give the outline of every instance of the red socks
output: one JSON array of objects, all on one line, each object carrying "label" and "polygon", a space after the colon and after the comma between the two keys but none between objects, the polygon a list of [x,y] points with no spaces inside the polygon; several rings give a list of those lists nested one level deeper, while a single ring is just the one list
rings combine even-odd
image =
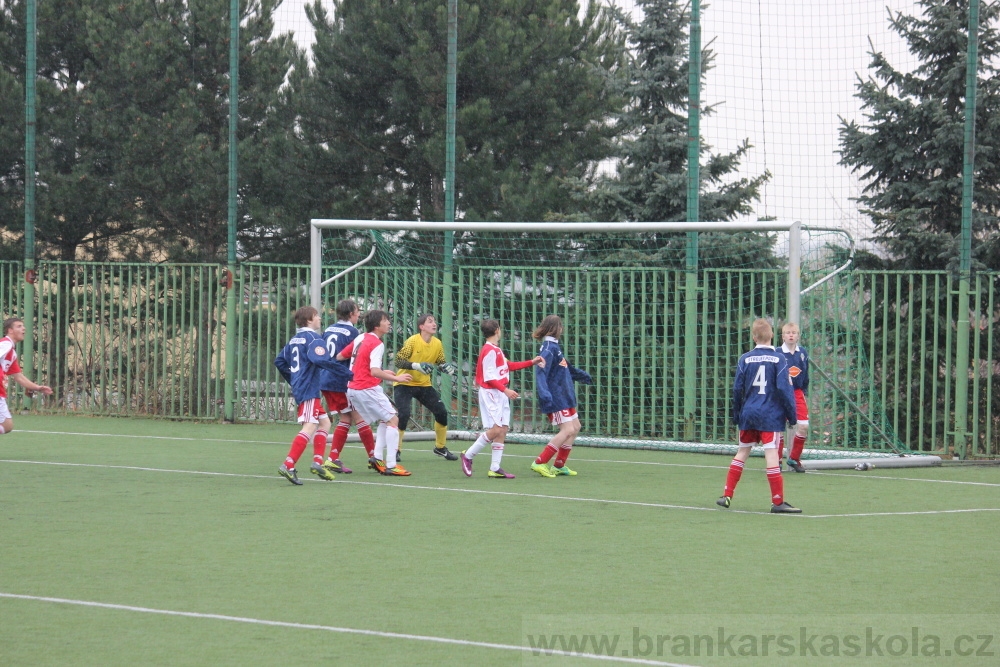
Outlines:
[{"label": "red socks", "polygon": [[793,439],[793,445],[791,449],[790,458],[796,461],[800,461],[800,457],[802,453],[806,439],[805,436],[795,435]]},{"label": "red socks", "polygon": [[339,422],[334,431],[330,455],[330,460],[338,460],[341,452],[345,446],[350,426],[348,422]]},{"label": "red socks", "polygon": [[370,426],[364,420],[357,423],[358,433],[362,443],[365,448],[369,458],[374,456],[375,442],[375,438]]},{"label": "red socks", "polygon": [[295,437],[292,442],[288,455],[285,461],[286,468],[292,469],[308,445],[309,441],[309,436],[301,431]]},{"label": "red socks", "polygon": [[565,466],[566,461],[569,457],[572,450],[571,448],[559,448],[554,462],[554,467],[561,468]]},{"label": "red socks", "polygon": [[779,505],[783,503],[783,479],[780,471],[780,467],[766,468],[766,473],[771,492],[772,504]]},{"label": "red socks", "polygon": [[732,497],[735,489],[741,477],[744,467],[744,462],[734,459],[731,463],[727,476],[723,495],[727,497]]},{"label": "red socks", "polygon": [[557,449],[550,444],[547,444],[546,446],[536,459],[535,462],[537,464],[545,464],[549,462],[556,453]]},{"label": "red socks", "polygon": [[313,437],[314,463],[322,464],[323,462],[328,432],[321,429],[316,431]]}]

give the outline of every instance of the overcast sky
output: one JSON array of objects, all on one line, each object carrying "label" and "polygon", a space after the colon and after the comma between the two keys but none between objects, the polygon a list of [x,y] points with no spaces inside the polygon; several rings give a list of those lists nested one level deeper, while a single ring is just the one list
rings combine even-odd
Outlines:
[{"label": "overcast sky", "polygon": [[[854,93],[857,74],[867,76],[870,42],[899,68],[908,70],[914,62],[902,43],[888,28],[887,8],[914,14],[914,0],[821,0],[815,3],[798,0],[718,0],[702,3],[703,45],[710,44],[717,57],[702,94],[703,105],[718,105],[716,114],[702,122],[702,136],[718,151],[729,151],[745,138],[755,145],[742,168],[742,175],[757,175],[768,169],[773,176],[756,208],[756,215],[800,220],[807,224],[843,227],[859,238],[867,234],[867,224],[851,200],[860,191],[857,179],[837,163],[839,117],[861,120]],[[277,30],[294,32],[300,45],[310,45],[314,34],[304,15],[304,0],[286,0],[277,13]],[[633,0],[618,0],[626,8],[633,9]]]}]

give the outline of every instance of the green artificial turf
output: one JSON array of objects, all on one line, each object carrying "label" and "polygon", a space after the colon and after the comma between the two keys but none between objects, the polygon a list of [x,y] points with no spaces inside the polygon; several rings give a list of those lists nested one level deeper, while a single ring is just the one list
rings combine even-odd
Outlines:
[{"label": "green artificial turf", "polygon": [[[762,459],[751,459],[729,511],[716,508],[729,460],[721,456],[577,448],[569,462],[579,476],[545,479],[527,469],[538,446],[508,445],[503,465],[516,480],[487,480],[488,452],[476,458],[473,478],[429,451],[431,443],[406,443],[404,461],[412,478],[384,478],[365,469],[363,449],[350,445],[342,458],[356,473],[325,483],[308,474],[309,450],[298,464],[305,485],[295,488],[276,474],[296,427],[287,425],[227,425],[101,418],[17,416],[17,431],[0,437],[0,665],[200,665],[389,664],[428,665],[611,664],[605,661],[514,648],[544,645],[594,654],[599,637],[616,658],[684,665],[995,664],[1000,654],[1000,511],[941,512],[1000,508],[1000,468],[944,468],[785,474],[786,499],[806,512],[801,516],[771,516]],[[867,628],[911,641],[911,626],[942,640],[938,656],[894,656],[864,655],[864,633]],[[766,634],[794,633],[795,655],[761,654],[731,656],[703,639],[734,633],[733,652]],[[973,637],[996,632],[989,655],[945,656],[964,631]],[[801,630],[840,642],[837,655],[820,656],[822,641],[802,645]],[[861,632],[862,655],[850,658],[842,638]],[[138,608],[256,620],[146,613]],[[122,606],[98,607],[35,599],[46,598]],[[698,635],[703,641],[697,654],[681,640]],[[960,646],[981,650],[982,639]]]}]

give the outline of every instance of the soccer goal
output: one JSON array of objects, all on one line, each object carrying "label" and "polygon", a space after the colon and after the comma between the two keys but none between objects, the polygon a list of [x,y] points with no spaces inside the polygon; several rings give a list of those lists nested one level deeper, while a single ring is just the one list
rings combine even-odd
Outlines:
[{"label": "soccer goal", "polygon": [[[581,445],[715,452],[731,452],[736,433],[728,414],[734,365],[740,354],[751,346],[749,324],[760,316],[776,324],[775,342],[781,344],[778,328],[783,321],[799,321],[803,274],[814,283],[842,268],[849,243],[835,233],[804,230],[800,222],[618,223],[532,222],[505,223],[372,221],[315,219],[311,221],[311,302],[328,314],[340,299],[353,298],[361,309],[386,309],[394,323],[386,342],[391,351],[414,332],[417,316],[425,311],[436,315],[447,355],[462,368],[457,379],[439,378],[441,391],[451,405],[449,427],[452,437],[466,437],[479,428],[474,373],[482,338],[477,324],[486,317],[499,320],[504,335],[501,344],[510,360],[529,359],[538,349],[530,334],[545,315],[558,314],[565,324],[563,346],[571,362],[593,374],[595,385],[580,388]],[[513,387],[522,393],[522,400],[514,401],[510,442],[545,442],[551,431],[535,407],[530,371],[512,374]],[[885,449],[860,442],[849,447],[852,457],[860,448]],[[803,235],[809,240],[803,253]]]}]

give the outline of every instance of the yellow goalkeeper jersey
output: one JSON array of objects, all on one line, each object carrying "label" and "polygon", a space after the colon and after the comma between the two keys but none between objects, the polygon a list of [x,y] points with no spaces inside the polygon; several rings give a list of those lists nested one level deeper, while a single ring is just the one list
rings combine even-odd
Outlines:
[{"label": "yellow goalkeeper jersey", "polygon": [[430,363],[436,365],[446,362],[442,342],[436,337],[431,337],[430,342],[425,342],[420,334],[414,334],[405,341],[403,347],[396,353],[395,364],[404,373],[412,375],[412,381],[393,384],[402,384],[412,386],[431,386],[431,377],[415,369],[411,370],[399,365],[403,362],[418,363]]}]

